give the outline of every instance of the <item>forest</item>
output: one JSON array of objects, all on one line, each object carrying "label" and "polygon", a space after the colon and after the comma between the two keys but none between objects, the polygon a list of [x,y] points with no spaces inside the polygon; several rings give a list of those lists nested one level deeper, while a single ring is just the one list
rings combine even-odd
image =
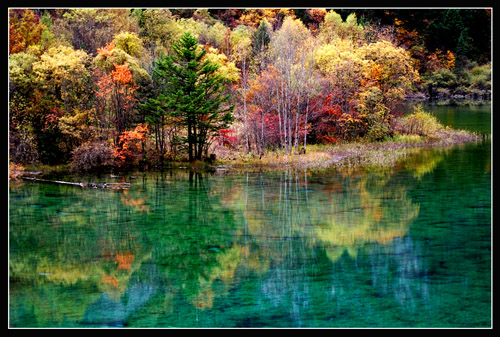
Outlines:
[{"label": "forest", "polygon": [[244,155],[261,158],[270,152],[302,155],[310,144],[343,144],[356,141],[379,142],[401,135],[430,136],[436,129],[436,121],[419,107],[410,115],[403,115],[402,106],[410,99],[445,99],[459,102],[491,99],[491,9],[285,9],[263,8],[209,9],[139,8],[19,9],[10,8],[9,13],[9,161],[17,165],[67,165],[77,171],[163,166],[173,162],[207,162]]}]

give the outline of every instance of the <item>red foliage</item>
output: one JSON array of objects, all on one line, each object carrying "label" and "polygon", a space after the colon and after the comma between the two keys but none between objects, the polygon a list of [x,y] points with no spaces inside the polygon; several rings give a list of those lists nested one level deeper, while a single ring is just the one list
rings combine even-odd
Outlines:
[{"label": "red foliage", "polygon": [[325,97],[324,95],[320,95],[314,98],[311,103],[313,109],[310,119],[312,128],[311,137],[316,138],[316,140],[325,143],[336,143],[338,140],[338,126],[337,128],[338,121],[341,116],[341,109],[340,105],[331,103],[334,95],[330,94]]},{"label": "red foliage", "polygon": [[232,148],[239,140],[237,137],[229,135],[235,133],[235,131],[230,129],[222,129],[220,130],[219,131],[219,137],[217,137],[217,142],[221,145],[226,146],[230,148]]}]

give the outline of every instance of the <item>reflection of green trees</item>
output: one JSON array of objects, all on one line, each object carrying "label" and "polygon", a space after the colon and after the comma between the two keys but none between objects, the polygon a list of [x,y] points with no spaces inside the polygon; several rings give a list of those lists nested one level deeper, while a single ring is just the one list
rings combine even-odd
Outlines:
[{"label": "reflection of green trees", "polygon": [[[71,317],[71,321],[81,319],[85,309],[100,291],[105,291],[116,299],[126,290],[130,276],[148,256],[149,251],[139,249],[141,242],[130,238],[141,238],[134,223],[124,220],[131,215],[130,209],[119,211],[121,202],[119,193],[108,193],[96,190],[82,190],[55,185],[26,184],[23,187],[11,192],[10,215],[10,249],[11,307],[20,309],[27,302],[39,321],[56,326]],[[67,290],[76,294],[70,296],[66,295]],[[51,301],[47,300],[50,293]],[[75,302],[75,296],[80,299]]]},{"label": "reflection of green trees", "polygon": [[166,278],[168,284],[175,289],[182,289],[182,293],[186,295],[194,305],[202,307],[209,305],[211,300],[209,286],[216,275],[222,277],[228,271],[224,268],[231,268],[231,261],[233,242],[231,231],[234,227],[234,213],[225,208],[220,201],[220,196],[213,193],[210,180],[203,177],[201,173],[188,172],[186,176],[179,173],[174,173],[166,177],[154,176],[152,182],[148,181],[144,184],[144,192],[161,205],[152,205],[152,213],[145,219],[144,230],[145,237],[154,249],[152,258],[160,267]]}]

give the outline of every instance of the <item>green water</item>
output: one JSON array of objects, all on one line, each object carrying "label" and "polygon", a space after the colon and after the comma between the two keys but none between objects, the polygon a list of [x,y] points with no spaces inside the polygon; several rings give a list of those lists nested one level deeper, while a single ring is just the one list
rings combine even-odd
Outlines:
[{"label": "green water", "polygon": [[[439,122],[446,126],[449,126],[456,129],[463,129],[482,134],[491,134],[491,105],[486,105],[468,106],[424,105],[424,110],[433,114],[437,118]],[[406,112],[411,112],[413,104],[409,104],[404,110]]]},{"label": "green water", "polygon": [[[393,168],[384,170],[247,172],[222,171],[200,173],[178,170],[162,173],[139,173],[122,177],[131,183],[129,191],[113,191],[29,182],[10,183],[9,270],[9,323],[11,327],[491,327],[491,142],[487,141],[446,149],[424,149]],[[104,177],[64,177],[82,181],[115,181],[120,179]]]}]

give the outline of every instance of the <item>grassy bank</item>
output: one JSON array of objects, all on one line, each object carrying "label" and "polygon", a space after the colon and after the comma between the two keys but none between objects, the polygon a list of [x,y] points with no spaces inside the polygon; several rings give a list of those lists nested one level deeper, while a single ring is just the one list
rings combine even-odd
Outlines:
[{"label": "grassy bank", "polygon": [[286,154],[279,152],[270,152],[261,157],[257,156],[243,156],[238,159],[217,161],[221,167],[228,166],[239,168],[277,169],[288,168],[316,168],[358,166],[390,166],[412,153],[416,148],[427,147],[443,147],[457,145],[481,140],[481,136],[466,131],[444,128],[431,136],[407,135],[399,135],[381,142],[355,142],[331,145],[309,145],[305,154],[300,155]]},{"label": "grassy bank", "polygon": [[[185,162],[173,162],[165,164],[165,169],[212,170],[216,169],[275,170],[295,168],[300,169],[310,168],[308,169],[334,167],[338,168],[349,167],[381,167],[394,165],[400,160],[408,156],[418,148],[427,147],[444,147],[458,145],[482,140],[482,136],[462,130],[455,130],[448,128],[443,128],[432,136],[404,135],[399,135],[381,142],[354,142],[331,145],[309,145],[305,154],[296,155],[283,153],[278,151],[268,152],[262,157],[243,154],[236,156],[231,160],[218,160],[214,163],[198,162],[191,163]],[[38,167],[24,167],[12,163],[9,168],[9,179],[18,179],[24,175],[30,176],[34,174],[44,175],[63,170],[68,170],[68,166],[61,166],[51,167],[46,165]],[[117,172],[113,170],[113,173],[119,174],[125,172]]]}]

